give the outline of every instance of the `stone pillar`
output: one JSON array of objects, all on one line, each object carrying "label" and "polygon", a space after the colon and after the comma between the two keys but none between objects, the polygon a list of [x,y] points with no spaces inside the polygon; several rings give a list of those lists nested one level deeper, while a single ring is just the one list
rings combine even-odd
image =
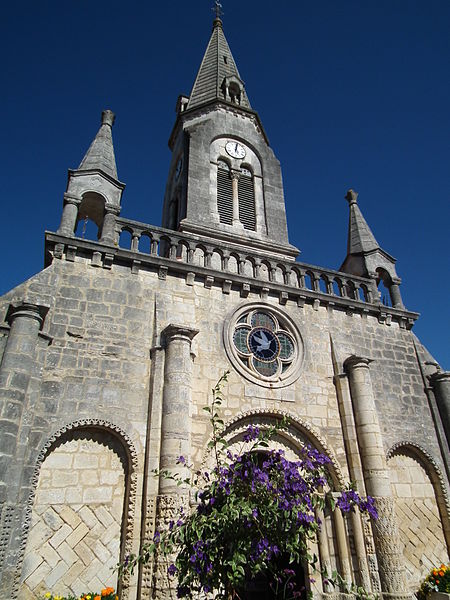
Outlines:
[{"label": "stone pillar", "polygon": [[392,305],[395,308],[403,309],[405,308],[403,303],[399,286],[402,281],[398,278],[393,278],[389,289]]},{"label": "stone pillar", "polygon": [[[190,444],[191,390],[191,373],[192,369],[191,342],[199,330],[179,325],[170,324],[162,332],[165,342],[165,362],[161,434],[161,448],[160,469],[168,469],[183,476],[187,476],[186,469],[177,464],[178,457],[183,456],[189,462],[191,449]],[[160,480],[160,494],[179,492],[180,488],[172,481],[165,479]]]},{"label": "stone pillar", "polygon": [[[189,464],[191,451],[191,373],[192,369],[191,342],[199,330],[171,323],[161,332],[165,348],[164,381],[162,404],[160,469],[169,471],[173,474],[183,478],[189,477],[190,471],[181,464],[177,464],[179,457],[183,456]],[[180,509],[188,509],[189,495],[189,485],[178,486],[177,482],[160,476],[157,504],[156,528],[161,531],[167,528],[170,520],[176,521],[180,515]],[[154,568],[154,580],[155,598],[163,600],[168,600],[176,597],[174,584],[168,580],[167,568],[171,561],[171,557],[158,556]]]},{"label": "stone pillar", "polygon": [[450,371],[441,371],[439,370],[430,376],[429,379],[431,386],[433,390],[447,440],[447,441],[450,446]]},{"label": "stone pillar", "polygon": [[105,213],[103,221],[100,242],[101,243],[113,245],[115,241],[115,233],[116,217],[120,213],[120,208],[106,203],[105,209]]},{"label": "stone pillar", "polygon": [[351,583],[352,579],[350,560],[348,547],[347,544],[347,535],[344,518],[340,509],[337,506],[333,514],[334,522],[335,526],[339,560],[341,568],[341,575],[346,582]]},{"label": "stone pillar", "polygon": [[348,373],[358,441],[365,483],[367,494],[374,498],[379,517],[373,521],[374,540],[383,595],[383,599],[402,599],[409,600],[412,596],[406,592],[403,558],[399,543],[399,532],[395,516],[394,501],[391,495],[390,479],[383,446],[382,439],[371,382],[369,365],[371,361],[366,358],[353,356],[345,361],[344,367]]},{"label": "stone pillar", "polygon": [[60,225],[57,232],[62,235],[69,236],[73,236],[77,222],[78,211],[81,200],[80,198],[64,193],[64,203],[62,216]]},{"label": "stone pillar", "polygon": [[[325,517],[323,510],[316,506],[315,513],[316,517],[316,521],[320,521],[321,524],[318,536],[318,540],[320,561],[321,571],[325,571],[328,576],[330,576],[332,572],[329,548]],[[329,585],[324,583],[323,588],[324,592],[329,591]]]},{"label": "stone pillar", "polygon": [[367,591],[371,591],[371,585],[372,587],[366,556],[366,547],[361,519],[361,515],[358,509],[356,509],[350,513],[356,554],[358,563],[358,571],[360,579],[360,585]]},{"label": "stone pillar", "polygon": [[0,588],[8,598],[14,597],[12,590],[15,579],[23,534],[22,523],[25,511],[22,489],[23,462],[22,458],[28,444],[28,438],[25,434],[22,440],[20,434],[26,414],[26,398],[30,380],[35,370],[36,350],[38,335],[49,308],[29,303],[22,303],[16,306],[10,305],[6,319],[10,325],[10,331],[6,344],[0,369],[0,516],[0,559],[4,557],[3,572],[0,582]]}]

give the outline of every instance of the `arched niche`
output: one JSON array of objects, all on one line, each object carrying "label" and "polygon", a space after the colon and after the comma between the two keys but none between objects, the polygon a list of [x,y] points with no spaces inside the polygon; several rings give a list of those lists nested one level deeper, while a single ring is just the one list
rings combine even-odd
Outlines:
[{"label": "arched niche", "polygon": [[396,505],[396,512],[407,573],[410,592],[417,591],[421,582],[430,569],[449,561],[450,530],[448,498],[442,485],[443,477],[437,464],[427,452],[415,443],[403,442],[394,446],[388,453],[388,462],[392,492]]},{"label": "arched niche", "polygon": [[[130,548],[131,520],[134,504],[136,453],[117,430],[94,423],[69,425],[55,435],[46,445],[39,457],[35,477],[35,487],[28,521],[28,528],[20,584],[20,599],[34,598],[50,590],[55,594],[66,595],[71,593],[77,596],[84,592],[111,586],[118,589],[117,573],[112,570]],[[123,598],[128,595],[124,588]]]}]

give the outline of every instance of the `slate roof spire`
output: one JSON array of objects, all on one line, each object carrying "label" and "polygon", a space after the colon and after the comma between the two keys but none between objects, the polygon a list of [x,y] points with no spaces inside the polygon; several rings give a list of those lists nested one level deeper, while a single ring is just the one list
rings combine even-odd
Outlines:
[{"label": "slate roof spire", "polygon": [[112,135],[112,128],[115,118],[114,113],[110,110],[104,110],[102,113],[101,126],[80,164],[78,168],[79,171],[97,169],[102,171],[113,178],[117,180],[117,172]]},{"label": "slate roof spire", "polygon": [[247,109],[252,109],[245,90],[244,83],[241,78],[223,31],[223,26],[221,16],[220,3],[216,2],[214,10],[216,14],[213,23],[212,33],[200,67],[193,86],[187,106],[188,110],[210,102],[216,100],[237,104]]},{"label": "slate roof spire", "polygon": [[350,213],[349,218],[349,223],[347,249],[348,255],[352,254],[369,252],[380,248],[357,203],[358,193],[351,189],[347,193],[345,197],[349,204]]}]

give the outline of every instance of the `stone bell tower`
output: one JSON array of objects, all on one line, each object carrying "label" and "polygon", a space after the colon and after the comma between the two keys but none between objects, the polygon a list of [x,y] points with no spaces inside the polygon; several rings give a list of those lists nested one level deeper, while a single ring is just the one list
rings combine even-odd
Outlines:
[{"label": "stone bell tower", "polygon": [[216,15],[210,39],[189,97],[180,97],[177,104],[177,119],[168,143],[173,154],[167,183],[163,213],[163,227],[228,241],[233,246],[251,248],[258,252],[294,259],[298,251],[288,240],[283,188],[280,165],[271,148],[258,115],[251,107],[243,81],[239,73],[223,31],[222,20]]}]

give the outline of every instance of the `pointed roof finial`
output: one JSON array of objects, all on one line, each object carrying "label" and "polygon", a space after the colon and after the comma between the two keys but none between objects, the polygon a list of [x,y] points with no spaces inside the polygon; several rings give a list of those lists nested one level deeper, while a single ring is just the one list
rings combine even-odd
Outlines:
[{"label": "pointed roof finial", "polygon": [[348,202],[350,206],[354,204],[357,204],[358,193],[353,190],[354,189],[349,189],[346,194],[345,198]]},{"label": "pointed roof finial", "polygon": [[101,126],[97,134],[86,153],[78,168],[80,170],[98,169],[103,171],[113,178],[117,179],[117,173],[111,129],[115,119],[114,113],[110,110],[103,110],[101,120]]},{"label": "pointed roof finial", "polygon": [[213,24],[213,28],[220,26],[222,26],[222,20],[221,18],[223,14],[222,7],[222,5],[219,0],[215,0],[214,6],[211,10],[215,12],[215,18]]}]

